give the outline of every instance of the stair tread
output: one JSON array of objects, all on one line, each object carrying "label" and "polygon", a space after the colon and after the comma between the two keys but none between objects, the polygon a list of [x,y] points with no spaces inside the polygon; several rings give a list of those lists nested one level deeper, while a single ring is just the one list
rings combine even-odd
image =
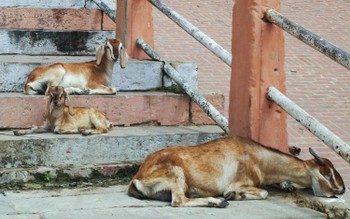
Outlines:
[{"label": "stair tread", "polygon": [[15,136],[9,131],[0,131],[0,138],[0,169],[5,168],[10,168],[42,166],[48,166],[55,167],[59,166],[92,164],[103,163],[120,163],[140,161],[144,159],[149,153],[169,146],[180,145],[196,145],[222,136],[224,133],[218,126],[212,125],[206,125],[204,126],[146,126],[124,127],[114,127],[109,133],[98,135],[84,136],[76,134],[68,135],[59,135],[50,133],[36,134],[21,136]]}]

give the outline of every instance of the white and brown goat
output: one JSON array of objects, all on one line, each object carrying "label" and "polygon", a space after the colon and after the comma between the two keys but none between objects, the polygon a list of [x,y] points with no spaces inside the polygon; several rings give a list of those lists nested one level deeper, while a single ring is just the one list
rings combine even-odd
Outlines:
[{"label": "white and brown goat", "polygon": [[[45,113],[46,120],[43,126],[37,127],[31,129],[17,130],[13,131],[15,135],[23,135],[27,134],[36,133],[53,132],[59,134],[75,134],[80,133],[84,135],[107,133],[110,128],[112,127],[112,123],[108,121],[105,115],[101,112],[94,108],[75,107],[75,108],[72,107],[70,99],[68,95],[65,91],[63,87],[55,86],[57,87],[50,87],[48,93],[49,91],[49,101],[48,99],[46,114]],[[68,107],[64,105],[67,100]],[[53,103],[52,110],[51,109],[51,103]]]},{"label": "white and brown goat", "polygon": [[[224,207],[228,205],[227,200],[267,199],[268,192],[260,187],[267,185],[290,181],[304,188],[311,188],[316,196],[332,197],[345,193],[345,188],[342,178],[328,159],[321,158],[311,150],[310,151],[314,158],[305,161],[298,158],[261,145],[245,138],[237,137],[226,137],[196,146],[182,146],[170,147],[150,154],[144,161],[139,170],[128,185],[128,195],[141,199],[153,199],[165,201],[171,201],[171,206],[207,206]],[[225,198],[213,198],[221,195]]]},{"label": "white and brown goat", "polygon": [[48,95],[48,89],[52,86],[63,86],[68,94],[114,94],[117,92],[116,88],[108,87],[112,74],[114,65],[120,56],[120,64],[121,68],[125,68],[128,58],[128,56],[120,40],[116,39],[109,39],[101,45],[98,48],[96,52],[96,61],[80,63],[56,63],[38,67],[31,71],[24,86],[24,92],[27,94],[44,94]]}]

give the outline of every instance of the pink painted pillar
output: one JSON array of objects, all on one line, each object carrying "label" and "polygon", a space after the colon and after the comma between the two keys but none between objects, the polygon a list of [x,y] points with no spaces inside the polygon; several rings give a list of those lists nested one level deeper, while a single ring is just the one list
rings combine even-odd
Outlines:
[{"label": "pink painted pillar", "polygon": [[146,0],[117,0],[117,20],[116,37],[121,39],[124,45],[127,49],[128,54],[131,58],[140,59],[149,59],[149,56],[137,47],[136,40],[140,37],[144,39],[151,47],[154,47],[154,37],[152,9],[152,5]]},{"label": "pink painted pillar", "polygon": [[285,93],[286,89],[285,82],[284,59],[284,34],[282,30],[275,26],[262,20],[265,11],[269,8],[273,8],[280,12],[280,1],[276,0],[237,0],[233,9],[232,42],[232,57],[230,99],[229,116],[229,127],[231,136],[238,136],[247,137],[264,145],[273,147],[284,152],[288,152],[288,140],[286,124],[286,113],[277,105],[267,100],[266,95],[268,86],[273,86]]}]

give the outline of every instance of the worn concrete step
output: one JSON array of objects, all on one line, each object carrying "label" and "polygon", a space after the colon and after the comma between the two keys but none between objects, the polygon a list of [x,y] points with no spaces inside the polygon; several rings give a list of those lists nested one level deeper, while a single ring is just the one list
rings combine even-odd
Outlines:
[{"label": "worn concrete step", "polygon": [[96,48],[100,45],[108,38],[115,38],[115,31],[79,31],[59,30],[55,31],[49,30],[27,30],[13,29],[9,30],[5,30],[0,30],[0,36],[2,40],[2,45],[0,48],[0,54],[40,55],[72,55],[81,56],[90,55],[95,56]]},{"label": "worn concrete step", "polygon": [[[71,100],[73,107],[93,107],[98,109],[105,113],[110,121],[116,126],[129,126],[143,124],[172,125],[200,124],[214,124],[214,122],[200,109],[198,105],[191,101],[187,95],[174,93],[165,91],[150,91],[148,92],[119,92],[115,95],[71,95]],[[0,93],[0,129],[21,128],[28,128],[34,125],[39,125],[43,124],[44,120],[43,116],[46,108],[48,97],[43,95],[27,95],[20,93]],[[223,112],[224,106],[224,96],[219,94],[212,94],[208,93],[204,95],[219,111]]]},{"label": "worn concrete step", "polygon": [[[35,68],[41,65],[45,65],[51,63],[62,62],[60,63],[71,62],[82,62],[95,60],[95,56],[39,56],[17,55],[0,55],[0,92],[23,92],[23,87],[27,79],[27,75]],[[158,89],[165,87],[170,87],[174,84],[168,77],[164,75],[163,68],[163,63],[159,62],[143,60],[138,60],[130,59],[125,69],[121,69],[118,63],[115,64],[111,81],[111,86],[123,91],[128,91]],[[173,63],[173,65],[191,86],[197,87],[197,66],[192,63]]]},{"label": "worn concrete step", "polygon": [[4,131],[0,132],[0,169],[7,168],[32,167],[37,166],[56,167],[72,165],[102,164],[109,163],[118,163],[137,162],[142,160],[150,153],[165,147],[173,145],[196,145],[220,137],[225,133],[217,126],[206,126],[146,126],[124,127],[114,127],[109,133],[100,135],[84,136],[76,134],[70,135],[59,135],[50,133],[40,134],[34,134],[22,136],[14,136],[11,131]]}]

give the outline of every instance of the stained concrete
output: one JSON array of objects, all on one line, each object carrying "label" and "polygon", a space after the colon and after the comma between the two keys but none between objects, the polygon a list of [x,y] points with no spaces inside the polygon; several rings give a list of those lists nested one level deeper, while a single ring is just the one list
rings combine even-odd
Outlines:
[{"label": "stained concrete", "polygon": [[169,206],[169,203],[156,201],[140,200],[127,196],[126,191],[126,186],[112,186],[107,188],[103,188],[65,189],[50,191],[41,190],[33,191],[5,192],[5,196],[0,194],[0,218],[48,218],[52,219],[59,218],[72,218],[76,219],[85,218],[169,218],[178,218],[205,218],[209,219],[228,218],[236,219],[247,218],[261,219],[270,218],[274,219],[277,218],[326,218],[325,214],[306,208],[297,207],[292,200],[287,200],[279,194],[271,195],[267,200],[245,201],[231,201],[229,206],[223,209],[204,207],[181,207],[175,208]]},{"label": "stained concrete", "polygon": [[0,30],[0,36],[2,40],[2,45],[0,48],[0,54],[7,54],[50,55],[95,55],[96,48],[104,42],[108,38],[115,38],[115,34],[114,31],[70,31],[58,30],[54,31],[50,30]]}]

